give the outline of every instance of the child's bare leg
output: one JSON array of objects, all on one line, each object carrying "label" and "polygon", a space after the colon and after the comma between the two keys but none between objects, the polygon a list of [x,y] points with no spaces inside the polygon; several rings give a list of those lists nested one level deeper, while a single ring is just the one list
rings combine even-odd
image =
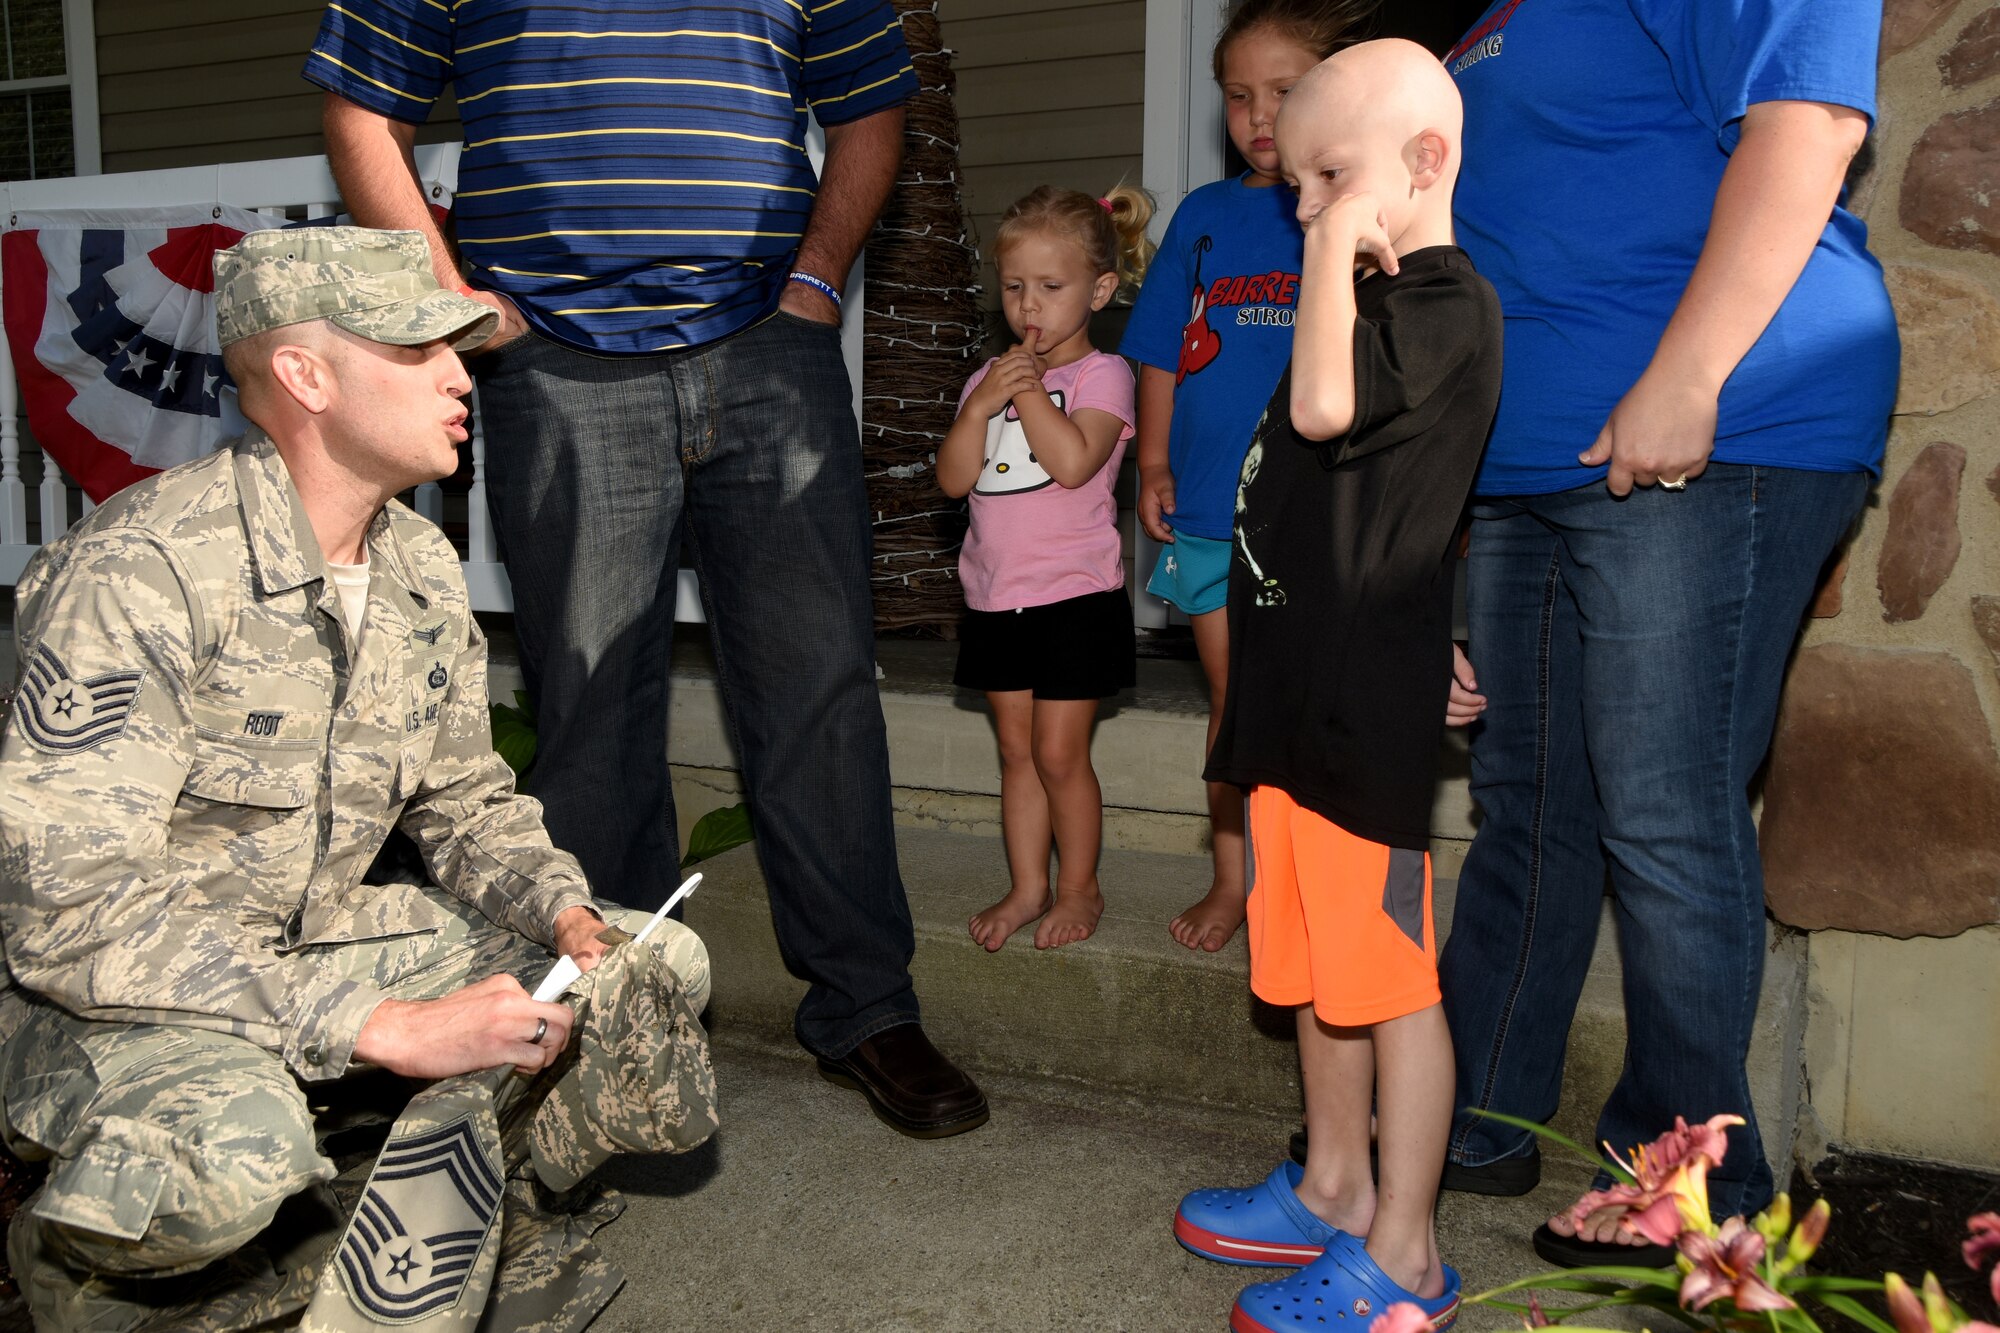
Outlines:
[{"label": "child's bare leg", "polygon": [[[1170,922],[1170,935],[1185,947],[1213,952],[1223,947],[1245,920],[1245,866],[1244,799],[1242,791],[1230,783],[1206,783],[1214,867],[1210,892]],[[1191,617],[1197,650],[1209,685],[1211,701],[1205,755],[1214,744],[1224,705],[1228,671],[1228,634],[1225,608]]]},{"label": "child's bare leg", "polygon": [[1442,1294],[1445,1283],[1435,1237],[1434,1214],[1450,1129],[1455,1091],[1455,1075],[1451,1040],[1441,1005],[1434,1004],[1425,1009],[1373,1026],[1380,1120],[1379,1141],[1380,1183],[1376,1211],[1366,1241],[1367,1251],[1391,1278],[1415,1295],[1429,1300]]},{"label": "child's bare leg", "polygon": [[1034,703],[1033,760],[1048,801],[1058,865],[1054,904],[1038,926],[1033,939],[1037,948],[1050,948],[1086,939],[1092,934],[1104,908],[1096,874],[1102,831],[1101,790],[1090,761],[1090,741],[1098,706],[1097,700],[1039,700]]},{"label": "child's bare leg", "polygon": [[998,951],[1013,932],[1047,912],[1051,898],[1048,873],[1051,844],[1049,802],[1036,769],[1033,747],[1034,703],[1030,691],[988,692],[999,744],[1002,766],[1002,809],[1003,835],[1011,881],[1011,889],[999,902],[969,918],[969,934],[988,951]]},{"label": "child's bare leg", "polygon": [[1370,1165],[1370,1122],[1375,1056],[1369,1029],[1332,1026],[1321,1021],[1308,1003],[1297,1010],[1297,1026],[1308,1139],[1308,1158],[1297,1191],[1303,1203],[1322,1220],[1354,1236],[1367,1236],[1376,1215],[1376,1193]]}]

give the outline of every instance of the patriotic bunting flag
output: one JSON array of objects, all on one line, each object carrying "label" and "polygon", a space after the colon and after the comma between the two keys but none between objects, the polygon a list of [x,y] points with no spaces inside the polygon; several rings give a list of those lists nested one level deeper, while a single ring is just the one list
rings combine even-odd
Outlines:
[{"label": "patriotic bunting flag", "polygon": [[6,332],[32,435],[95,502],[155,471],[203,456],[245,428],[224,373],[214,333],[212,256],[249,231],[284,223],[233,207],[203,206],[19,214],[0,242],[0,283]]}]

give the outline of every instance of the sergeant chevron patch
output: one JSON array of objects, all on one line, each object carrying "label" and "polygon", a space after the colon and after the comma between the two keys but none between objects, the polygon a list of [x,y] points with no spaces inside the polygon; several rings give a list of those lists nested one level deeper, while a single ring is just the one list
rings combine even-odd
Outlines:
[{"label": "sergeant chevron patch", "polygon": [[444,1126],[389,1141],[382,1151],[340,1247],[337,1261],[343,1288],[358,1312],[381,1323],[406,1325],[452,1306],[462,1296],[501,1207],[503,1180],[497,1161],[490,1160],[470,1115]]},{"label": "sergeant chevron patch", "polygon": [[24,676],[17,710],[23,735],[37,748],[52,753],[78,753],[108,741],[122,734],[146,674],[142,671],[118,671],[83,680],[75,679],[54,651],[45,646],[38,648]]}]

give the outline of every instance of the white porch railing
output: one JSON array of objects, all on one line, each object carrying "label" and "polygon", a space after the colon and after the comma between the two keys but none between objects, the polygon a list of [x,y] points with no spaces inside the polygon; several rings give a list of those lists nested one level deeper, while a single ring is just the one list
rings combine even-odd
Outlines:
[{"label": "white porch railing", "polygon": [[[342,211],[335,182],[324,157],[293,158],[41,181],[0,183],[0,216],[10,228],[17,212],[224,204],[291,220],[334,217]],[[13,586],[40,545],[30,540],[28,494],[22,466],[25,456],[38,453],[22,432],[20,394],[4,329],[0,327],[0,586]],[[473,608],[485,611],[511,611],[511,588],[495,542],[486,501],[486,445],[484,416],[477,411],[475,392],[471,452],[472,478],[465,502],[465,534],[461,557]],[[71,484],[51,459],[42,454],[42,477],[35,494],[41,535],[63,533],[93,507],[86,496],[72,513]],[[444,144],[417,148],[418,172],[431,203],[447,207],[455,193],[458,145]],[[861,264],[858,260],[849,281],[842,341],[859,420],[861,396]],[[683,568],[678,580],[676,619],[695,623],[703,618],[694,572]],[[445,494],[437,484],[425,484],[414,492],[413,507],[436,523],[444,518]],[[822,158],[823,138],[813,125],[807,147],[816,169]]]}]

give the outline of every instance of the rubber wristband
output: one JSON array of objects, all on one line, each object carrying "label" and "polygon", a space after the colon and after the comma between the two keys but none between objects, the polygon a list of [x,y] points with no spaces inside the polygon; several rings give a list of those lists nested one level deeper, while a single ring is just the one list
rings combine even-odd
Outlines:
[{"label": "rubber wristband", "polygon": [[476,299],[479,293],[470,284],[462,282],[456,289],[457,294],[469,298]]},{"label": "rubber wristband", "polygon": [[833,285],[815,275],[802,271],[794,270],[788,276],[789,281],[800,283],[817,290],[828,298],[835,306],[837,310],[842,308],[842,295]]}]

